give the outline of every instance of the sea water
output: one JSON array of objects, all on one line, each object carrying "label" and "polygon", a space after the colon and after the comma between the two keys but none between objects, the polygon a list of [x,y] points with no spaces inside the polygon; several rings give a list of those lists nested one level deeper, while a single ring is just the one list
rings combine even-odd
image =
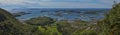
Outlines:
[{"label": "sea water", "polygon": [[11,11],[16,12],[22,12],[31,13],[29,14],[28,14],[17,17],[15,18],[22,20],[28,20],[32,18],[39,17],[44,17],[42,16],[48,17],[55,18],[53,19],[60,20],[77,20],[75,19],[79,20],[88,21],[99,20],[105,17],[103,16],[108,13],[110,9],[106,8],[27,8],[25,9],[14,9]]}]

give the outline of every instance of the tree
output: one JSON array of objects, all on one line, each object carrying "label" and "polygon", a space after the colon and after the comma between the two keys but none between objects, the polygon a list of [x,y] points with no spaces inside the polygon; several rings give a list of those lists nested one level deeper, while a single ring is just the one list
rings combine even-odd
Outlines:
[{"label": "tree", "polygon": [[74,35],[97,35],[97,33],[93,30],[85,30],[81,31],[82,30],[75,32]]},{"label": "tree", "polygon": [[55,20],[49,17],[38,17],[36,18],[31,18],[30,20],[24,21],[28,24],[33,25],[39,25],[37,26],[42,25],[40,26],[50,25],[54,23],[55,21]]},{"label": "tree", "polygon": [[110,14],[106,14],[106,18],[103,20],[99,22],[98,21],[98,25],[102,28],[100,29],[107,35],[120,35],[120,27],[119,29],[120,25],[120,3],[116,5],[111,9],[112,10],[108,13]]},{"label": "tree", "polygon": [[24,24],[20,22],[11,14],[5,10],[0,8],[0,35],[30,35],[32,30],[36,28],[35,27],[30,25]]}]

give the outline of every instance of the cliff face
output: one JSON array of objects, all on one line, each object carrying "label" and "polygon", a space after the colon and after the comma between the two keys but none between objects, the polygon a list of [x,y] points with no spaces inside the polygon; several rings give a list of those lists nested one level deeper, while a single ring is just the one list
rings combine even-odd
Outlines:
[{"label": "cliff face", "polygon": [[[33,28],[28,25],[23,24],[18,21],[13,15],[3,9],[0,8],[0,35],[21,35],[25,33],[28,34],[29,30],[28,32],[27,29]],[[26,31],[27,31],[27,32],[26,33]]]}]

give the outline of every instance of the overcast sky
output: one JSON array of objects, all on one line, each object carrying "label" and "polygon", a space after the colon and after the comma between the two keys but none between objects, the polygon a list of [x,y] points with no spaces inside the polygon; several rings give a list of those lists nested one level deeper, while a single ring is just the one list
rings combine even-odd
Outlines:
[{"label": "overcast sky", "polygon": [[[113,0],[0,0],[0,7],[3,8],[111,8],[113,4]],[[120,0],[115,0],[118,2],[120,2]]]}]

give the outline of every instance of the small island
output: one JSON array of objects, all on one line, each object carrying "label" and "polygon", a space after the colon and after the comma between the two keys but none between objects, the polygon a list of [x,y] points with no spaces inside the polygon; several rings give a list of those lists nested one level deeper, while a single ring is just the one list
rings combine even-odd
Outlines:
[{"label": "small island", "polygon": [[23,15],[31,14],[32,13],[22,12],[18,12],[16,13],[11,13],[15,16],[13,17],[19,17]]}]

